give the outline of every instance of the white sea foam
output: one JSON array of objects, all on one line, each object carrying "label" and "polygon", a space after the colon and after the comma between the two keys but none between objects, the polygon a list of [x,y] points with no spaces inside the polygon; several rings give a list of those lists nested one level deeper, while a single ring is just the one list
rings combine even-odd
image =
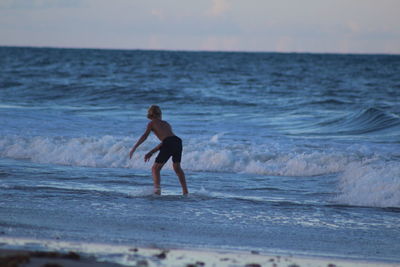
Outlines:
[{"label": "white sea foam", "polygon": [[336,199],[337,202],[342,204],[351,205],[375,207],[400,207],[400,163],[395,161],[389,162],[380,161],[372,162],[367,162],[360,163],[350,163],[346,169],[340,177],[340,187],[341,193]]},{"label": "white sea foam", "polygon": [[[313,176],[341,172],[349,169],[348,165],[360,162],[365,156],[371,157],[370,153],[357,148],[353,151],[330,150],[300,149],[294,145],[290,147],[278,143],[265,145],[232,145],[219,143],[217,138],[212,137],[211,139],[201,140],[188,140],[184,147],[183,164],[185,169],[194,171],[231,172],[285,176]],[[38,137],[2,136],[0,140],[0,156],[15,159],[26,159],[34,162],[77,166],[146,169],[149,169],[149,163],[144,163],[143,158],[145,153],[157,144],[155,140],[151,140],[143,144],[134,155],[132,160],[129,160],[128,155],[133,142],[132,138],[120,138],[112,136],[68,138],[56,137]],[[169,163],[165,168],[171,168]]]},{"label": "white sea foam", "polygon": [[[215,172],[230,172],[282,176],[312,176],[339,173],[339,194],[334,200],[338,204],[380,207],[400,207],[400,165],[398,161],[390,160],[379,156],[369,148],[364,146],[349,146],[346,150],[329,148],[324,150],[277,143],[265,145],[236,145],[221,144],[216,136],[210,139],[200,140],[188,140],[184,147],[183,164],[184,170]],[[3,136],[0,140],[0,156],[15,159],[24,159],[39,163],[59,164],[63,165],[114,168],[128,168],[148,170],[151,164],[143,161],[143,155],[157,143],[155,139],[144,143],[134,155],[133,160],[128,159],[129,150],[132,145],[132,138],[120,138],[112,136],[71,138]],[[171,164],[166,164],[166,168],[171,169]]]},{"label": "white sea foam", "polygon": [[28,159],[34,162],[43,163],[49,163],[76,166],[103,167],[123,167],[127,164],[125,159],[127,154],[125,140],[118,140],[110,136],[106,136],[99,138],[54,138],[44,137],[24,138],[17,136],[10,136],[8,137],[1,137],[0,142],[1,156],[10,158],[21,159]]}]

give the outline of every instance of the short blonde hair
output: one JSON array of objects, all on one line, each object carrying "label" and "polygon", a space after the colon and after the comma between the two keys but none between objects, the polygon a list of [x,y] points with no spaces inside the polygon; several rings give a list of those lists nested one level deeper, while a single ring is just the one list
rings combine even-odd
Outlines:
[{"label": "short blonde hair", "polygon": [[149,107],[147,115],[147,118],[151,119],[160,118],[161,118],[162,114],[160,107],[156,105],[153,105]]}]

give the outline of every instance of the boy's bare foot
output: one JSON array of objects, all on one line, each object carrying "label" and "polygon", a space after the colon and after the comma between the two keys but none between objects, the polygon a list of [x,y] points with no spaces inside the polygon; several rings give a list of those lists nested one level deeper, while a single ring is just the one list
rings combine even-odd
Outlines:
[{"label": "boy's bare foot", "polygon": [[157,195],[161,195],[161,189],[159,188],[154,188],[154,192],[153,193]]}]

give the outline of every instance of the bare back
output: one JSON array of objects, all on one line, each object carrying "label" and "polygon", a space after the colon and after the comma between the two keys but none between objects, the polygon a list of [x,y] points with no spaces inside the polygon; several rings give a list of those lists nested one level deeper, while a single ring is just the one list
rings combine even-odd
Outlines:
[{"label": "bare back", "polygon": [[166,138],[174,135],[172,128],[168,122],[158,119],[154,119],[150,122],[151,126],[151,129],[158,138],[162,141]]}]

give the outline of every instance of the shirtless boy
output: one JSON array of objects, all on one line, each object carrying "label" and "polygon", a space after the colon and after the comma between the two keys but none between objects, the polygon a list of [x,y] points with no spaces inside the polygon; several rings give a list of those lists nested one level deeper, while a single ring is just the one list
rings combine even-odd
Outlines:
[{"label": "shirtless boy", "polygon": [[173,168],[179,179],[182,189],[184,195],[188,194],[188,191],[186,183],[185,175],[180,165],[182,152],[182,140],[173,133],[172,128],[168,122],[162,120],[162,115],[160,107],[156,105],[152,105],[148,110],[147,118],[151,120],[148,124],[144,133],[130,151],[130,158],[131,158],[136,149],[144,142],[152,131],[160,140],[162,142],[144,156],[145,162],[149,161],[152,156],[155,152],[160,151],[155,160],[155,162],[152,167],[152,171],[154,186],[154,193],[159,195],[161,194],[160,179],[160,170],[172,155]]}]

